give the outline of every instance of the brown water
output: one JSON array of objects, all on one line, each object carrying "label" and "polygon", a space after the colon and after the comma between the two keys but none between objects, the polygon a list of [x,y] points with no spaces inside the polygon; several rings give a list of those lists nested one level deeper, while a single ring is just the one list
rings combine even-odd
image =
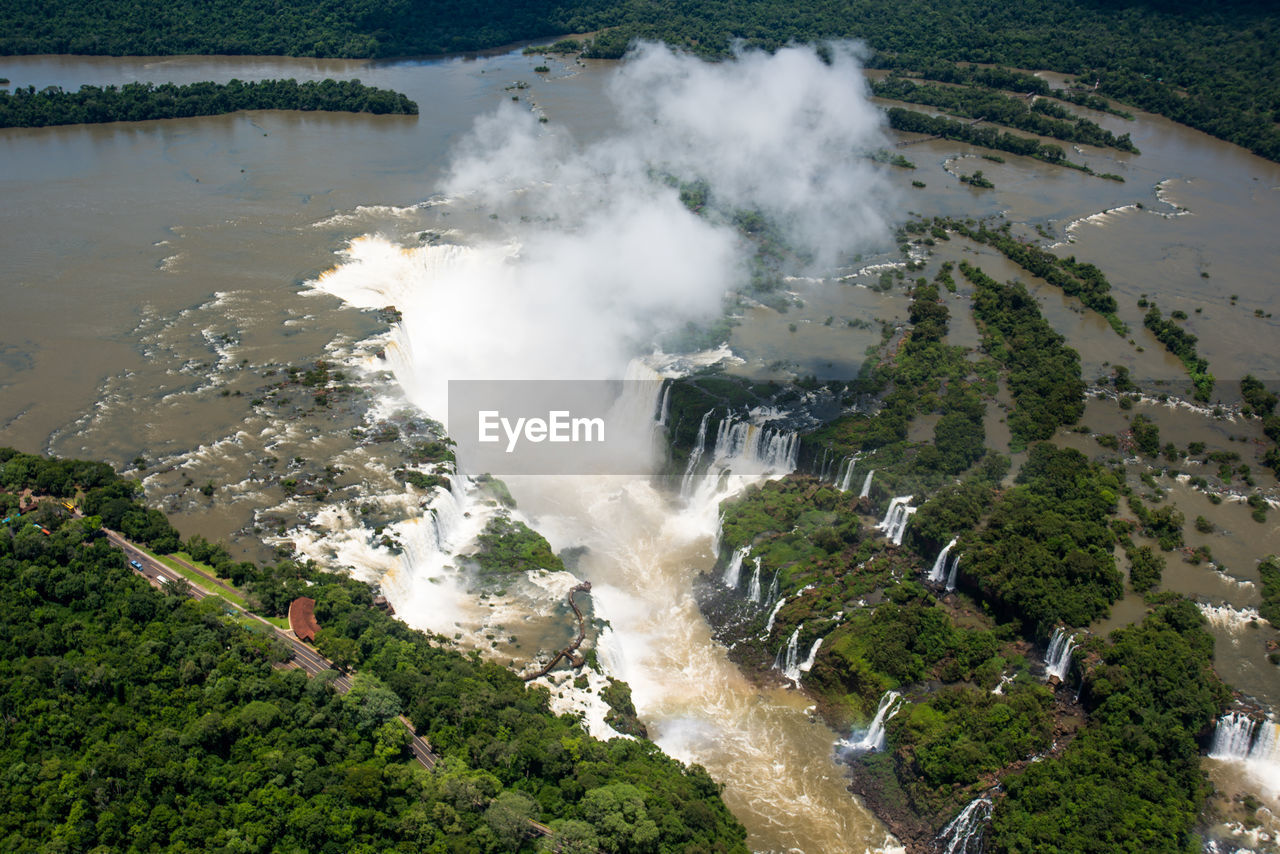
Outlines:
[{"label": "brown water", "polygon": [[[508,56],[390,64],[261,58],[102,59],[53,57],[3,58],[0,73],[15,86],[244,79],[350,77],[405,92],[421,106],[418,118],[264,112],[141,124],[0,131],[5,311],[0,312],[0,444],[110,460],[122,468],[141,455],[149,498],[170,512],[183,534],[204,533],[262,555],[259,534],[304,539],[320,558],[375,579],[395,574],[394,562],[369,566],[356,506],[389,523],[405,520],[420,499],[390,475],[421,427],[377,357],[387,327],[372,314],[344,309],[335,298],[301,291],[351,238],[373,232],[410,246],[440,220],[418,206],[437,190],[446,153],[481,114],[510,99],[509,83],[526,79],[521,101],[586,139],[609,129],[599,102],[610,64],[553,65],[549,80],[531,71],[541,57]],[[1268,228],[1280,219],[1280,167],[1157,117],[1090,116],[1116,132],[1131,132],[1141,157],[1090,149],[1071,158],[1127,177],[1122,185],[1005,154],[1005,165],[979,159],[971,146],[935,140],[903,149],[917,170],[885,170],[902,189],[903,207],[928,215],[981,216],[1000,212],[1074,242],[1058,249],[1099,264],[1113,281],[1133,346],[1098,318],[988,250],[956,240],[938,247],[926,270],[905,275],[931,277],[941,259],[969,258],[996,277],[1026,280],[1051,321],[1081,353],[1088,379],[1124,363],[1138,376],[1179,383],[1182,369],[1141,328],[1140,294],[1158,295],[1163,309],[1185,308],[1228,401],[1245,370],[1272,380],[1279,373],[1274,320],[1253,318],[1254,308],[1275,309],[1277,253]],[[645,562],[634,554],[649,532],[627,529],[618,534],[631,557],[599,572],[636,600],[635,632],[671,629],[663,647],[637,648],[637,703],[668,750],[711,767],[758,850],[859,850],[882,842],[884,828],[847,796],[829,754],[833,733],[809,721],[801,694],[756,690],[730,666],[687,597],[689,579],[710,561],[705,542],[674,542]],[[759,366],[786,365],[822,376],[849,375],[880,336],[878,319],[898,326],[907,316],[902,286],[879,295],[855,266],[789,284],[797,303],[783,316],[763,307],[745,310],[733,339],[734,350]],[[1167,477],[1160,482],[1189,519],[1202,514],[1215,521],[1216,533],[1203,537],[1224,569],[1219,573],[1171,558],[1164,585],[1240,611],[1257,605],[1256,559],[1280,550],[1275,511],[1259,526],[1238,503],[1213,504]],[[1280,702],[1280,680],[1259,649],[1274,631],[1214,627],[1223,678],[1274,705]],[[319,357],[343,364],[357,388],[320,409],[296,386],[281,393],[287,404],[251,405],[288,365],[308,365]],[[1258,431],[1185,411],[1145,405],[1168,438],[1243,451],[1225,436]],[[490,643],[496,654],[515,658],[551,641],[554,627],[511,628],[517,617],[507,612],[479,624],[478,633],[521,635],[521,644]],[[334,464],[331,502],[285,498],[283,478],[318,475]],[[1094,401],[1083,419],[1093,431],[1119,432],[1126,425],[1115,403]],[[957,275],[962,292],[951,297],[953,342],[973,346],[977,333],[963,313],[968,289]],[[351,428],[372,423],[397,424],[401,440],[384,446],[351,439]],[[979,167],[994,179],[996,191],[972,190],[954,177]],[[1130,596],[1097,631],[1142,615],[1142,603]],[[1067,433],[1061,440],[1098,457],[1109,455],[1088,436]],[[1001,411],[988,414],[988,436],[1008,447]],[[553,499],[529,490],[530,511],[556,516]],[[655,590],[678,607],[654,613]],[[1253,465],[1260,486],[1276,486]]]},{"label": "brown water", "polygon": [[[512,98],[506,87],[519,78],[534,85],[515,92],[527,104],[585,139],[602,132],[601,90],[609,64],[572,67],[554,61],[549,81],[531,71],[540,58],[511,55],[483,59],[395,64],[204,58],[164,60],[33,58],[0,62],[14,86],[263,77],[350,77],[405,92],[421,106],[418,118],[260,113],[167,122],[0,132],[4,169],[7,310],[0,319],[0,442],[30,450],[107,459],[123,469],[140,456],[149,499],[169,512],[181,532],[232,541],[249,554],[269,556],[261,537],[404,592],[403,612],[413,621],[412,560],[423,496],[390,475],[425,428],[379,360],[387,327],[373,314],[346,309],[335,299],[300,287],[336,262],[334,253],[358,235],[375,233],[412,246],[423,229],[449,226],[422,204],[436,191],[448,149],[481,114]],[[886,840],[884,828],[849,795],[831,748],[839,736],[812,720],[803,694],[755,689],[715,644],[688,591],[691,580],[709,560],[707,530],[647,566],[620,565],[611,576],[620,590],[652,590],[643,580],[661,567],[678,608],[653,614],[671,634],[664,655],[630,671],[639,686],[697,685],[701,693],[638,691],[637,701],[657,739],[682,759],[704,763],[727,786],[726,798],[749,829],[756,851],[878,850]],[[458,638],[520,668],[539,650],[559,645],[568,625],[561,591],[551,578],[545,588],[456,596],[452,628]],[[345,371],[354,388],[321,408],[296,384],[269,395],[289,365],[307,367],[320,357]],[[381,445],[352,439],[352,427],[395,425],[399,439]],[[286,496],[284,480],[323,481],[328,497]],[[377,544],[376,523],[406,546],[404,558]],[[631,527],[618,536],[654,536]]]}]

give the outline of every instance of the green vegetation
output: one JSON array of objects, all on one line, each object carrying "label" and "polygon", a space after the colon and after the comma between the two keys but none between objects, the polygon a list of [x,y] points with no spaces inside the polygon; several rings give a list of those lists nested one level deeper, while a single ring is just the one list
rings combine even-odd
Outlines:
[{"label": "green vegetation", "polygon": [[[892,358],[864,364],[863,375],[850,389],[860,394],[886,392],[880,411],[873,417],[859,415],[838,419],[803,438],[804,447],[821,448],[844,455],[878,449],[875,467],[882,472],[882,482],[898,482],[900,489],[937,488],[948,476],[966,470],[985,454],[984,395],[991,393],[989,376],[994,367],[989,361],[975,363],[967,359],[964,348],[944,344],[949,321],[949,311],[940,297],[939,285],[955,286],[947,267],[942,268],[932,283],[919,279],[913,290],[909,314],[913,327]],[[907,425],[915,416],[933,412],[940,414],[932,443],[906,443]],[[910,223],[904,228],[923,230],[921,223]]]},{"label": "green vegetation", "polygon": [[924,701],[910,703],[888,723],[887,734],[899,780],[914,803],[924,806],[947,800],[956,787],[973,787],[1006,767],[1049,749],[1053,733],[1052,692],[1044,686],[1019,680],[1002,696],[967,684],[950,685]]},{"label": "green vegetation", "polygon": [[1060,258],[1049,251],[1013,237],[1010,233],[1010,225],[1007,221],[996,228],[989,228],[985,222],[975,227],[953,219],[934,219],[935,226],[957,232],[968,238],[991,246],[1028,272],[1059,288],[1067,295],[1076,297],[1087,307],[1104,316],[1118,334],[1125,335],[1128,330],[1116,315],[1117,303],[1110,293],[1111,285],[1101,270],[1092,264],[1077,261],[1074,256]]},{"label": "green vegetation", "polygon": [[1280,398],[1274,393],[1267,390],[1263,383],[1251,374],[1246,374],[1240,381],[1241,395],[1253,414],[1264,418],[1272,414]]},{"label": "green vegetation", "polygon": [[1280,628],[1280,560],[1274,555],[1270,555],[1259,564],[1259,572],[1261,579],[1262,600],[1259,610],[1260,616],[1269,621],[1275,627]]},{"label": "green vegetation", "polygon": [[1108,612],[1109,605],[1122,595],[1122,577],[1115,567],[1112,549],[1115,538],[1107,523],[1122,484],[1113,473],[1093,463],[1076,451],[1042,443],[1033,446],[1013,488],[1001,494],[983,528],[965,539],[964,568],[959,584],[972,588],[998,618],[1020,625],[1025,635],[1046,638],[1056,625],[1084,626]]},{"label": "green vegetation", "polygon": [[[639,2],[605,3],[600,0],[563,0],[462,8],[431,0],[407,0],[383,6],[290,0],[266,6],[241,0],[183,3],[59,0],[36,7],[11,0],[0,6],[0,54],[64,53],[138,55],[205,53],[359,57],[399,56],[471,50],[559,34],[609,29],[584,46],[591,56],[619,57],[635,37],[662,40],[710,56],[726,56],[734,40],[774,50],[788,43],[849,37],[864,40],[876,51],[873,66],[922,70],[933,79],[950,79],[937,71],[966,62],[1049,69],[1082,76],[1063,98],[1091,108],[1116,111],[1103,95],[1134,104],[1239,144],[1269,159],[1280,159],[1280,132],[1275,125],[1280,93],[1270,46],[1280,42],[1280,22],[1269,5],[1234,1],[1209,7],[1182,4],[1160,6],[1032,0],[1013,14],[994,0],[953,0],[942,7],[919,0],[860,0],[836,7],[813,0],[785,4],[777,0],[724,0],[662,8]],[[1047,88],[1025,88],[1018,73],[989,74],[982,85],[1048,95]],[[960,66],[954,77],[963,82],[980,77]]]},{"label": "green vegetation", "polygon": [[1160,453],[1160,439],[1159,428],[1151,419],[1144,415],[1140,414],[1134,416],[1131,422],[1131,431],[1136,448],[1143,454],[1150,457],[1158,457]]},{"label": "green vegetation", "polygon": [[1182,361],[1193,384],[1195,400],[1209,402],[1215,379],[1209,372],[1207,361],[1198,355],[1196,349],[1197,337],[1187,332],[1174,321],[1163,319],[1160,310],[1152,304],[1144,317],[1144,326],[1151,331],[1166,349]]},{"label": "green vegetation", "polygon": [[[7,773],[0,817],[0,838],[6,851],[154,850],[531,852],[538,849],[530,820],[551,824],[564,851],[745,853],[745,832],[722,805],[718,787],[699,766],[687,769],[642,740],[595,741],[570,717],[549,714],[545,690],[527,690],[517,675],[476,655],[465,655],[371,607],[373,592],[365,583],[298,564],[282,575],[245,563],[229,566],[252,589],[297,582],[316,600],[320,648],[338,664],[359,671],[348,694],[338,692],[332,677],[274,668],[288,652],[273,636],[245,628],[214,596],[199,603],[172,589],[156,591],[126,567],[123,555],[102,536],[95,518],[70,519],[46,499],[35,512],[51,530],[47,536],[23,522],[0,527],[0,631],[7,652],[0,664],[0,702],[7,723],[1,758]],[[16,504],[15,484],[45,483],[59,494],[132,487],[98,464],[43,460],[0,448],[0,505]],[[443,761],[431,772],[412,760],[401,712],[416,723]],[[221,548],[196,540],[191,553],[226,567]]]},{"label": "green vegetation", "polygon": [[0,127],[39,127],[57,125],[180,118],[225,114],[245,110],[268,110],[337,111],[417,115],[417,104],[397,92],[365,86],[358,81],[298,81],[291,80],[234,81],[224,84],[205,82],[184,85],[131,83],[118,87],[82,86],[77,92],[66,92],[55,86],[37,91],[34,87],[18,88],[11,94],[0,91]]},{"label": "green vegetation", "polygon": [[994,188],[994,183],[985,177],[982,170],[977,170],[971,175],[967,175],[963,174],[959,176],[960,182],[974,187],[987,189]]},{"label": "green vegetation", "polygon": [[490,520],[477,540],[478,548],[473,557],[484,574],[512,574],[535,570],[563,571],[564,567],[560,558],[553,553],[545,538],[520,521],[511,519],[505,515],[499,515]]},{"label": "green vegetation", "polygon": [[1135,496],[1131,495],[1128,500],[1129,506],[1137,518],[1140,529],[1144,535],[1156,540],[1162,551],[1172,551],[1183,546],[1183,527],[1185,520],[1183,514],[1170,504],[1151,511]]},{"label": "green vegetation", "polygon": [[934,116],[898,107],[892,107],[887,110],[889,126],[895,130],[904,132],[921,133],[965,142],[975,145],[1039,159],[1052,164],[1065,166],[1089,172],[1088,168],[1065,159],[1065,154],[1061,146],[1051,143],[1043,143],[1033,138],[1018,136],[990,126],[980,126],[975,121],[965,122]]},{"label": "green vegetation", "polygon": [[996,803],[987,850],[997,852],[1062,851],[1104,854],[1117,851],[1184,852],[1197,846],[1192,834],[1209,787],[1199,764],[1198,738],[1207,731],[1231,696],[1212,670],[1213,640],[1193,602],[1175,597],[1138,624],[1114,631],[1106,643],[1090,639],[1079,657],[1099,658],[1085,668],[1081,697],[1090,720],[1057,760],[1029,764],[1024,772],[1005,780],[1006,796]]},{"label": "green vegetation", "polygon": [[1078,117],[1050,99],[1038,98],[1030,101],[1022,97],[1012,97],[990,88],[975,88],[967,86],[920,84],[896,73],[872,85],[872,94],[884,98],[936,107],[956,116],[983,120],[1028,132],[1065,141],[1119,149],[1126,152],[1137,153],[1127,133],[1117,137],[1089,119]]},{"label": "green vegetation", "polygon": [[1135,592],[1144,593],[1151,591],[1160,584],[1162,573],[1166,565],[1164,557],[1156,552],[1150,546],[1126,547],[1125,553],[1130,565],[1130,571],[1129,575],[1130,585]]},{"label": "green vegetation", "polygon": [[964,260],[960,265],[961,273],[975,286],[974,315],[983,327],[985,349],[1009,370],[1008,383],[1016,405],[1007,418],[1014,441],[1020,444],[1049,438],[1058,427],[1075,423],[1083,413],[1085,384],[1082,379],[1079,356],[1041,316],[1036,301],[1020,282],[1000,284]]}]

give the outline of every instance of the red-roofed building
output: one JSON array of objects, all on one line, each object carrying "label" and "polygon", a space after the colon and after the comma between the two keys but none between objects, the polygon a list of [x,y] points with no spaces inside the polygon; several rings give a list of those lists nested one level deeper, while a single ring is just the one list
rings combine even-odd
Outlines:
[{"label": "red-roofed building", "polygon": [[290,604],[288,615],[290,628],[297,638],[304,641],[313,641],[320,628],[314,616],[314,610],[315,600],[307,597],[299,597]]}]

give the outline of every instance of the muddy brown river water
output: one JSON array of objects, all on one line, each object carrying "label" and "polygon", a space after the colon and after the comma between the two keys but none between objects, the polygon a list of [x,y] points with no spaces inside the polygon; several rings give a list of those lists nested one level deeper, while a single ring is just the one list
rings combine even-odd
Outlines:
[{"label": "muddy brown river water", "polygon": [[[402,523],[420,504],[392,475],[404,446],[357,441],[351,430],[374,423],[395,424],[403,443],[425,430],[425,416],[407,403],[379,353],[389,345],[388,324],[374,312],[354,310],[308,286],[354,238],[374,234],[408,247],[457,224],[432,204],[451,150],[479,118],[513,97],[585,141],[609,132],[612,120],[600,107],[613,64],[551,61],[548,75],[532,71],[544,59],[514,53],[477,58],[380,63],[262,58],[1,58],[0,74],[17,86],[341,76],[404,92],[421,106],[417,117],[255,112],[201,119],[0,131],[0,252],[6,260],[0,279],[0,445],[107,460],[123,470],[140,457],[149,500],[168,511],[181,532],[226,540],[258,558],[281,544],[387,584],[402,584],[407,563],[357,537],[361,517]],[[1098,317],[985,248],[957,239],[935,247],[924,276],[944,260],[968,259],[996,277],[1026,280],[1050,321],[1081,354],[1087,380],[1118,364],[1174,395],[1186,388],[1183,369],[1142,327],[1141,295],[1186,312],[1226,404],[1237,403],[1239,377],[1248,371],[1273,384],[1280,378],[1279,305],[1280,166],[1158,117],[1138,113],[1136,121],[1080,110],[1116,133],[1130,132],[1141,156],[1088,148],[1067,156],[1127,179],[1121,184],[1010,155],[997,165],[962,143],[928,141],[901,149],[917,169],[882,168],[899,195],[890,221],[917,214],[977,217],[1003,213],[1030,235],[1039,224],[1063,252],[1095,263],[1109,275],[1133,344]],[[664,749],[712,770],[758,851],[860,851],[885,845],[885,829],[845,792],[830,746],[838,735],[811,720],[802,694],[749,685],[714,642],[690,597],[691,579],[712,564],[709,530],[661,537],[672,518],[655,495],[624,489],[638,510],[602,533],[585,494],[582,508],[536,483],[515,490],[530,514],[545,517],[553,544],[595,543],[587,570],[605,581],[619,634],[635,640],[619,669],[635,682],[638,709]],[[1189,520],[1203,514],[1215,524],[1211,535],[1188,530],[1188,544],[1211,546],[1217,566],[1193,566],[1172,554],[1164,584],[1214,606],[1219,670],[1233,686],[1275,708],[1280,704],[1280,672],[1264,656],[1280,634],[1247,618],[1258,601],[1257,559],[1280,550],[1280,508],[1259,525],[1235,499],[1216,504],[1168,471],[1150,470]],[[730,344],[757,369],[786,364],[822,376],[851,376],[881,332],[877,321],[906,322],[904,288],[876,294],[864,264],[897,260],[868,251],[866,261],[789,284],[797,301],[784,316],[764,306],[745,310]],[[1150,414],[1165,440],[1238,451],[1260,487],[1276,498],[1276,482],[1261,466],[1258,426],[1146,400],[1125,413],[1111,400],[1091,400],[1084,421],[1092,433],[1122,434],[1132,413]],[[309,366],[321,358],[347,371],[351,389],[320,409],[296,386],[257,404],[290,366]],[[505,635],[521,615],[490,601],[469,603],[459,635]],[[519,630],[523,643],[488,642],[492,654],[517,661],[554,637],[555,629],[533,624]],[[949,297],[954,343],[977,345],[964,282]],[[285,495],[283,479],[325,475],[330,502]],[[1094,632],[1142,617],[1142,599],[1129,595]],[[1097,457],[1109,453],[1088,433],[1066,433],[1059,440]],[[972,190],[954,177],[979,167],[996,183],[995,190]],[[1006,441],[994,409],[988,433]]]}]

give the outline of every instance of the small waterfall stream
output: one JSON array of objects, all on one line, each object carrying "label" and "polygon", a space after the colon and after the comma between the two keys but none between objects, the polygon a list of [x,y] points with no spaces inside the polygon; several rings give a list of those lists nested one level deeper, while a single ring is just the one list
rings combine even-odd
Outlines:
[{"label": "small waterfall stream", "polygon": [[957,553],[952,560],[951,567],[946,580],[944,588],[946,592],[954,591],[956,587],[958,567],[960,563],[961,556]]},{"label": "small waterfall stream", "polygon": [[693,448],[691,449],[681,485],[681,495],[688,495],[699,464],[703,455],[706,442],[707,424],[713,411],[709,410],[702,416]]},{"label": "small waterfall stream", "polygon": [[919,508],[909,506],[914,496],[909,495],[892,498],[883,520],[876,526],[878,530],[884,531],[886,536],[895,545],[901,545],[907,522],[911,515]]},{"label": "small waterfall stream", "polygon": [[1071,664],[1071,653],[1076,643],[1075,636],[1066,632],[1062,627],[1057,627],[1052,636],[1046,657],[1046,679],[1056,676],[1060,681],[1064,681]]},{"label": "small waterfall stream", "polygon": [[749,584],[748,593],[748,599],[754,603],[760,603],[761,597],[760,575],[761,571],[761,559],[757,556],[754,560],[754,571]]},{"label": "small waterfall stream", "polygon": [[948,854],[980,854],[985,831],[992,812],[993,805],[991,799],[984,796],[973,800],[950,822],[942,829],[937,838],[941,850]]},{"label": "small waterfall stream", "polygon": [[873,469],[869,471],[864,480],[862,488],[859,495],[859,498],[867,498],[869,495],[875,470]]},{"label": "small waterfall stream", "polygon": [[935,583],[942,583],[946,574],[947,560],[949,554],[952,549],[958,542],[958,537],[953,537],[942,549],[939,553],[928,575],[928,581]]},{"label": "small waterfall stream", "polygon": [[1239,764],[1247,774],[1259,784],[1263,794],[1280,798],[1280,724],[1271,718],[1259,720],[1241,711],[1232,711],[1220,717],[1215,729],[1212,745],[1208,755],[1212,759]]},{"label": "small waterfall stream", "polygon": [[739,585],[741,569],[745,558],[752,548],[748,545],[735,550],[723,574],[722,579],[725,586],[732,589],[736,589]]},{"label": "small waterfall stream", "polygon": [[844,741],[843,746],[848,749],[860,752],[883,749],[886,744],[885,724],[901,710],[903,703],[900,692],[889,690],[883,695],[880,701],[875,715],[867,731],[862,738],[856,741]]},{"label": "small waterfall stream", "polygon": [[770,635],[778,613],[786,602],[786,598],[783,597],[778,600],[770,614],[766,626],[763,637],[766,638]]}]

